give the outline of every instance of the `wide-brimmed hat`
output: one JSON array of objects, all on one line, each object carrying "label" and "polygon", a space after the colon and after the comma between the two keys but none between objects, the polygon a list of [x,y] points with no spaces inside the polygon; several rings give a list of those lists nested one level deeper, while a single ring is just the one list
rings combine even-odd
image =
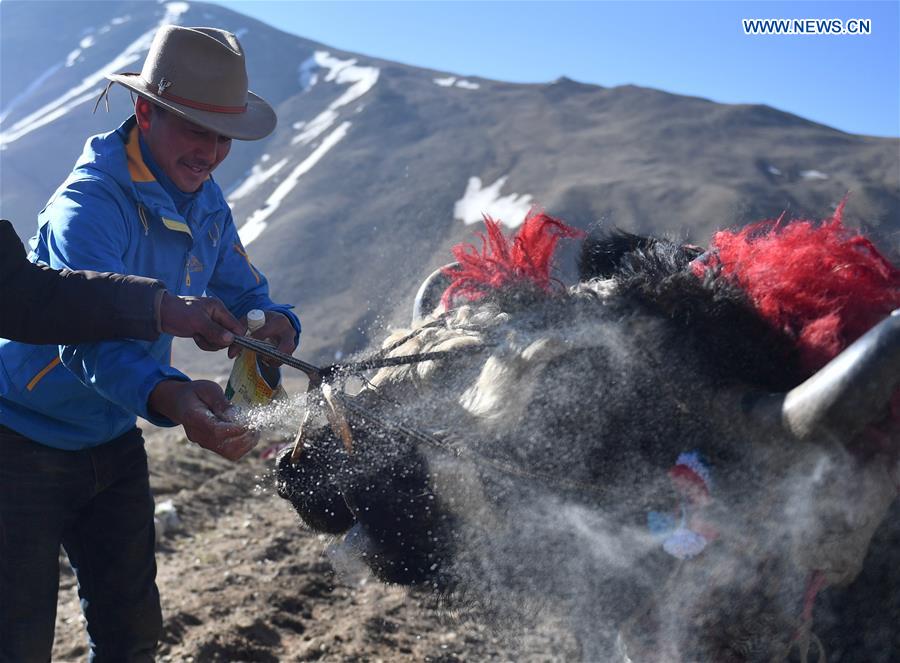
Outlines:
[{"label": "wide-brimmed hat", "polygon": [[214,28],[165,25],[158,30],[151,45],[141,72],[109,74],[106,78],[120,84],[181,117],[225,136],[242,140],[262,139],[273,131],[277,122],[276,114],[267,102],[249,90],[243,49],[233,33]]}]

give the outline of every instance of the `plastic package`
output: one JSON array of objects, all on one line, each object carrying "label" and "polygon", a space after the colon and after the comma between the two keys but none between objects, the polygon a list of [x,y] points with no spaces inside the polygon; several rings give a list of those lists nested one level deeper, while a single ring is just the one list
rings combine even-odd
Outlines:
[{"label": "plastic package", "polygon": [[[245,409],[267,404],[276,399],[285,397],[286,393],[281,383],[280,369],[266,364],[253,351],[244,348],[235,360],[225,391],[226,397],[236,406]],[[247,313],[248,336],[265,324],[265,314],[262,310],[254,309]]]}]

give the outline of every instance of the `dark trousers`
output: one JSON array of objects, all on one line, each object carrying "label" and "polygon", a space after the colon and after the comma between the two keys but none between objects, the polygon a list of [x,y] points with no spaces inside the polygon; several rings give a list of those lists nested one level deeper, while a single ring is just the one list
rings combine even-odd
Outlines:
[{"label": "dark trousers", "polygon": [[53,642],[59,579],[59,550],[62,545],[76,574],[82,609],[86,619],[91,653],[90,662],[152,661],[161,630],[161,612],[155,577],[153,505],[142,435],[137,428],[103,445],[82,451],[64,451],[40,445],[0,425],[0,663],[25,663],[49,661]]}]

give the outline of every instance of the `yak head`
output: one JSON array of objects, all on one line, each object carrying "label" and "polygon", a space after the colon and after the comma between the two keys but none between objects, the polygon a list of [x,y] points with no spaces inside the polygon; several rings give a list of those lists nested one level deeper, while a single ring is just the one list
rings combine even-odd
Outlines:
[{"label": "yak head", "polygon": [[810,648],[815,597],[823,588],[847,585],[858,577],[875,531],[883,524],[897,493],[900,399],[900,313],[900,274],[868,241],[843,227],[839,211],[825,223],[771,221],[714,237],[708,249],[618,232],[583,240],[579,283],[569,288],[549,276],[556,241],[582,234],[545,214],[531,214],[512,241],[489,218],[481,252],[469,244],[455,248],[456,264],[435,273],[420,289],[413,328],[397,331],[383,344],[382,357],[443,353],[418,363],[381,369],[354,397],[326,387],[320,428],[310,415],[295,449],[278,460],[279,489],[312,528],[342,536],[342,549],[362,558],[382,580],[430,587],[512,621],[568,622],[586,659],[747,661],[788,660],[791,650]]}]

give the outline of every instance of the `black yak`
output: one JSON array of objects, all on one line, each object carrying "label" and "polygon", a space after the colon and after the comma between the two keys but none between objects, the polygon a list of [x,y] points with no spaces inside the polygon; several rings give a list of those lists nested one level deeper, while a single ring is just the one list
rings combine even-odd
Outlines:
[{"label": "black yak", "polygon": [[900,272],[867,240],[842,226],[840,209],[825,223],[769,221],[715,236],[708,249],[618,231],[583,240],[577,284],[569,288],[549,276],[556,241],[581,234],[544,214],[531,214],[511,243],[490,218],[482,252],[466,245],[453,250],[458,262],[432,279],[442,296],[438,309],[384,341],[390,356],[447,351],[441,359],[382,369],[354,397],[326,384],[321,417],[304,422],[298,446],[278,459],[278,489],[312,529],[343,536],[343,549],[361,557],[382,581],[423,586],[517,621],[536,609],[544,620],[566,619],[579,640],[584,660],[673,661],[801,661],[827,650],[831,661],[890,661],[900,655],[900,515],[896,498],[900,481]]}]

